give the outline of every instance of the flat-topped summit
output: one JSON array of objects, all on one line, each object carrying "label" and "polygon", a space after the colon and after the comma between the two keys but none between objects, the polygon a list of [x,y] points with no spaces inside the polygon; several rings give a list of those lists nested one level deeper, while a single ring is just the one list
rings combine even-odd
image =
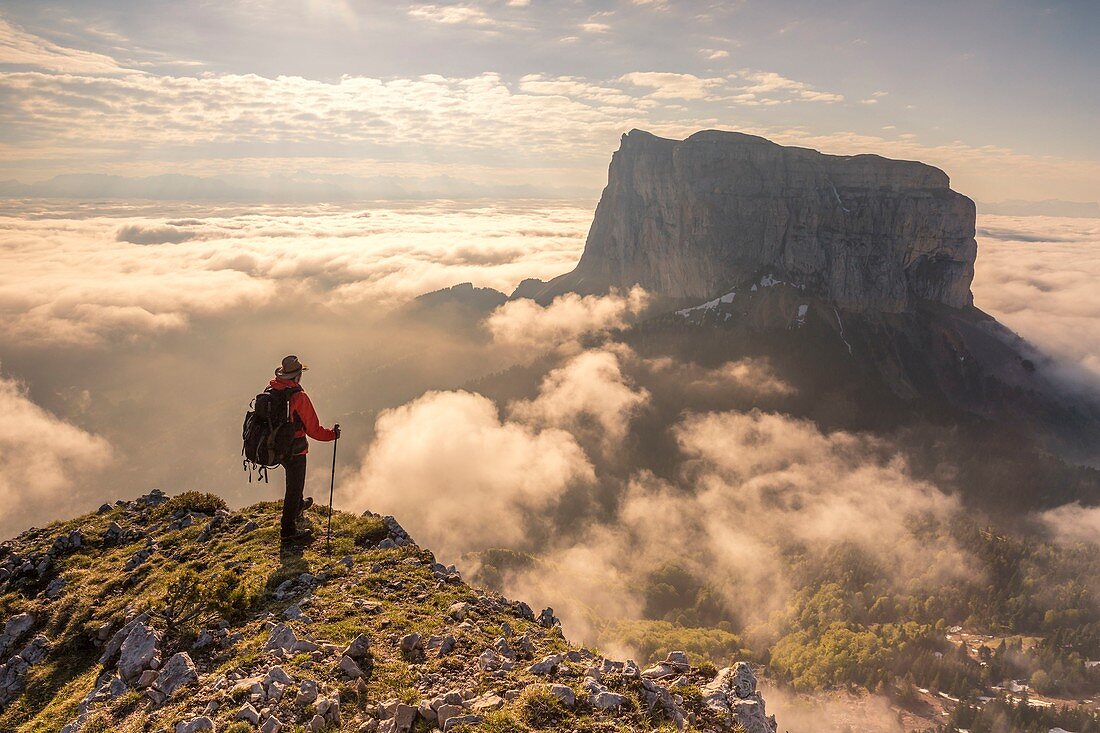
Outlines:
[{"label": "flat-topped summit", "polygon": [[974,203],[950,188],[946,173],[924,163],[888,159],[875,155],[834,156],[803,148],[781,146],[758,136],[712,130],[698,132],[681,141],[662,138],[636,129],[625,135],[610,165],[609,180],[598,205],[582,258],[575,270],[552,280],[536,294],[541,301],[564,292],[599,293],[636,284],[659,296],[689,299],[710,298],[768,272],[848,311],[908,312],[925,300],[960,309],[973,304],[970,289],[976,252]]}]

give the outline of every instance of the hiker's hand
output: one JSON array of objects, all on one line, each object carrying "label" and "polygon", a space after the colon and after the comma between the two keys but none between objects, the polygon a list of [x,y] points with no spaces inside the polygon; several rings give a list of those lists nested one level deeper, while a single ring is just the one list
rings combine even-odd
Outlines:
[{"label": "hiker's hand", "polygon": [[339,439],[341,436],[341,429],[339,424],[338,423],[334,425],[333,431],[335,435],[335,439]]}]

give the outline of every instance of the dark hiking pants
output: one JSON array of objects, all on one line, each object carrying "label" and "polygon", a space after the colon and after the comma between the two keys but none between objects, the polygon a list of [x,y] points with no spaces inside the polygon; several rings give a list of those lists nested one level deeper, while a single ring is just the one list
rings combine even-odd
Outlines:
[{"label": "dark hiking pants", "polygon": [[281,520],[281,536],[286,537],[294,535],[297,530],[296,522],[301,509],[303,498],[306,473],[307,456],[303,454],[293,457],[285,464],[286,482],[286,487]]}]

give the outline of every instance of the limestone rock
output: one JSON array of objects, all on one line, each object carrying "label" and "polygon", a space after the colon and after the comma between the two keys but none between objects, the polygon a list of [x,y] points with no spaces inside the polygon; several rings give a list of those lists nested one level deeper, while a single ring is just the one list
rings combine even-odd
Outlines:
[{"label": "limestone rock", "polygon": [[540,661],[530,666],[527,670],[533,674],[548,676],[553,674],[562,661],[561,655],[553,654],[545,657]]},{"label": "limestone rock", "polygon": [[198,681],[198,675],[194,664],[187,652],[179,652],[171,657],[160,671],[156,681],[153,685],[153,689],[169,698],[177,689]]},{"label": "limestone rock", "polygon": [[260,715],[253,705],[245,703],[234,716],[234,719],[239,720],[244,720],[255,726],[258,726],[260,721]]},{"label": "limestone rock", "polygon": [[364,676],[362,669],[359,666],[350,656],[345,655],[340,658],[339,668],[344,675],[353,680],[361,678]]},{"label": "limestone rock", "polygon": [[137,679],[145,669],[149,669],[158,652],[160,637],[158,633],[144,622],[139,622],[131,628],[121,645],[118,666],[119,675],[124,681],[129,682]]},{"label": "limestone rock", "polygon": [[175,733],[200,733],[204,731],[214,731],[215,727],[213,722],[209,717],[203,716],[188,721],[177,723],[175,727]]},{"label": "limestone rock", "polygon": [[343,650],[343,655],[357,661],[363,658],[370,651],[370,639],[364,634],[360,634]]},{"label": "limestone rock", "polygon": [[443,733],[449,733],[459,727],[467,725],[475,725],[483,721],[483,716],[469,714],[471,715],[462,715],[449,718],[443,728]]},{"label": "limestone rock", "polygon": [[850,311],[903,312],[922,299],[961,309],[972,304],[970,288],[976,255],[974,203],[951,189],[945,172],[918,162],[891,160],[874,155],[830,156],[809,149],[781,146],[759,137],[733,132],[703,131],[677,142],[634,129],[625,136],[611,163],[609,177],[577,269],[540,287],[528,286],[538,300],[548,300],[564,292],[601,293],[613,287],[627,289],[636,284],[657,295],[689,299],[707,299],[769,271]]},{"label": "limestone rock", "polygon": [[550,693],[560,700],[565,706],[571,708],[575,705],[576,699],[576,695],[572,688],[562,684],[550,684],[549,689]]}]

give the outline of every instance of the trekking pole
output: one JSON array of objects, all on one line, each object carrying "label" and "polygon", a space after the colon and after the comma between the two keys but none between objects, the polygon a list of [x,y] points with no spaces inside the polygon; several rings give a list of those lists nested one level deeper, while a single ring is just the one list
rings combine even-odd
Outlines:
[{"label": "trekking pole", "polygon": [[[334,441],[331,478],[330,483],[330,497],[328,515],[328,520],[326,544],[326,554],[331,555],[331,523],[333,507],[334,482],[335,478],[336,458],[338,440],[338,436]],[[339,430],[339,424],[335,424],[335,429]]]}]

